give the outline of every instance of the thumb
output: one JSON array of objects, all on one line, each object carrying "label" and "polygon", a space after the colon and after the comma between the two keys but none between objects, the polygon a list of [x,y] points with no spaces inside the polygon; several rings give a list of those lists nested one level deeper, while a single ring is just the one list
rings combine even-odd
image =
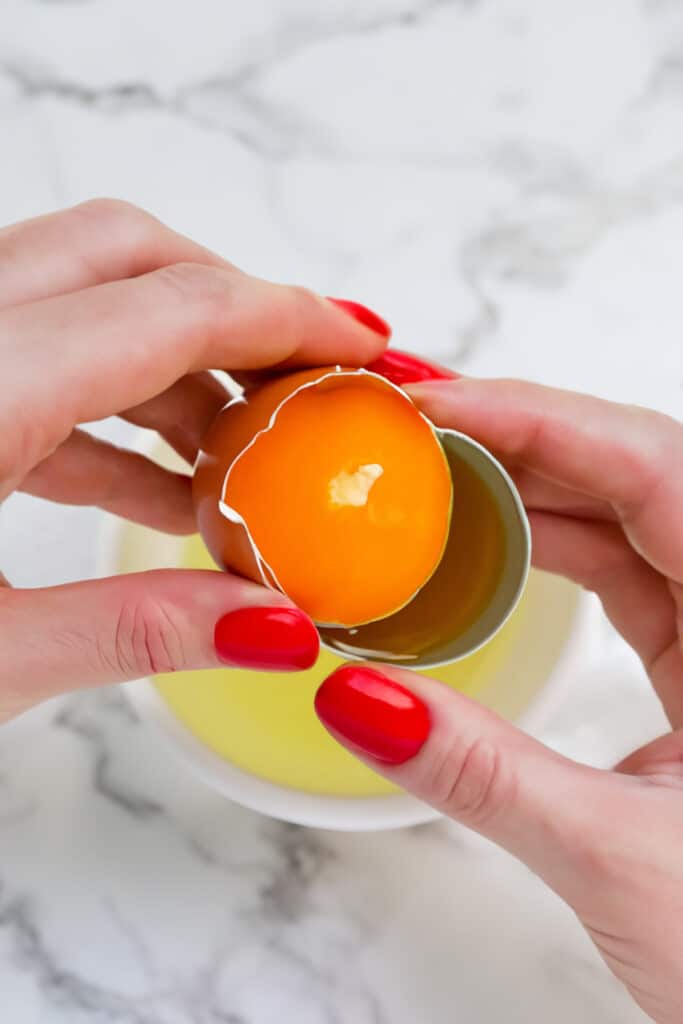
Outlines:
[{"label": "thumb", "polygon": [[216,666],[227,663],[247,667],[291,670],[311,667],[318,655],[318,635],[310,619],[280,594],[228,574],[211,571],[160,570],[43,589],[16,590],[0,586],[0,721],[40,700],[66,690],[127,680],[154,673]]},{"label": "thumb", "polygon": [[574,905],[581,899],[587,864],[605,822],[612,820],[612,776],[608,773],[576,764],[527,736],[489,710],[443,684],[404,670],[347,664],[328,677],[317,692],[315,704],[319,718],[335,738],[382,775],[454,819],[484,835],[517,856]]}]

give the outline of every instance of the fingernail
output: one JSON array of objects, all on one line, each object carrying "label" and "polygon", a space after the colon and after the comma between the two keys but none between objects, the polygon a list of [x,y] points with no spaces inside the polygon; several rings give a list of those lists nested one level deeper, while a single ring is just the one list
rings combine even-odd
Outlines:
[{"label": "fingernail", "polygon": [[354,301],[344,299],[328,297],[330,301],[346,312],[355,319],[385,338],[389,338],[391,334],[391,328],[387,322],[372,310],[365,306]]},{"label": "fingernail", "polygon": [[310,668],[316,662],[319,651],[319,639],[317,631],[310,618],[298,609],[289,607],[248,607],[225,614],[216,624],[214,632],[214,644],[219,659],[226,664],[246,668],[290,671]]},{"label": "fingernail", "polygon": [[458,379],[460,375],[449,369],[410,353],[394,349],[389,349],[365,368],[384,377],[398,386],[419,381],[438,380],[451,380]]},{"label": "fingernail", "polygon": [[332,732],[360,751],[384,763],[395,765],[401,764],[416,755],[426,740],[430,729],[430,718],[427,706],[407,689],[376,670],[364,667],[346,666],[336,671],[326,679],[316,694],[315,709],[323,724]]}]

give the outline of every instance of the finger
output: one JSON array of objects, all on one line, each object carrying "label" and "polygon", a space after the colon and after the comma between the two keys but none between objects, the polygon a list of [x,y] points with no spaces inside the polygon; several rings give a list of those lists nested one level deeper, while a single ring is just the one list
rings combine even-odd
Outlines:
[{"label": "finger", "polygon": [[549,480],[523,467],[512,466],[508,464],[506,467],[516,486],[528,511],[545,511],[557,513],[574,518],[616,522],[618,518],[612,506],[607,502]]},{"label": "finger", "polygon": [[188,534],[196,530],[191,494],[191,481],[189,476],[168,471],[140,454],[116,447],[83,431],[76,430],[50,456],[32,470],[20,485],[20,490],[62,504],[97,506],[124,518],[173,534]]},{"label": "finger", "polygon": [[532,512],[529,517],[532,531],[534,564],[538,568],[567,577],[599,595],[606,614],[615,627],[641,657],[673,728],[683,726],[683,654],[678,643],[675,602],[666,580],[634,550],[617,524],[590,522],[545,512]]},{"label": "finger", "polygon": [[224,663],[283,670],[294,670],[312,666],[318,654],[318,636],[310,620],[282,596],[247,581],[218,572],[164,570],[37,590],[0,591],[0,715],[7,717],[44,698],[63,691],[183,669],[215,667]]},{"label": "finger", "polygon": [[645,409],[608,402],[599,399],[519,381],[463,379],[453,383],[431,382],[407,386],[407,390],[425,413],[441,425],[458,428],[517,463],[550,480],[609,502],[618,514],[632,544],[662,572],[683,582],[683,531],[679,530],[680,510],[683,505],[683,426],[670,418]]},{"label": "finger", "polygon": [[[522,497],[527,508],[549,510],[584,518],[616,519],[616,515],[609,503],[550,481],[520,466],[512,466],[500,453],[496,452],[512,477]],[[448,380],[452,381],[463,377],[459,373],[409,352],[388,348],[381,356],[365,368],[382,376],[401,387],[421,381]]]},{"label": "finger", "polygon": [[[405,378],[413,380],[441,378],[454,379],[457,374],[415,357],[411,354],[387,349],[379,358],[366,365],[366,369],[382,376],[399,386]],[[369,327],[386,339],[391,336],[391,328],[387,322],[366,306],[349,300],[330,298],[331,302],[365,326]],[[233,380],[244,390],[249,390],[264,383],[279,371],[269,370],[250,370],[246,369],[231,373]]]},{"label": "finger", "polygon": [[673,783],[679,787],[683,781],[683,731],[679,730],[659,737],[629,755],[616,766],[615,770],[622,773],[643,776]]},{"label": "finger", "polygon": [[102,283],[137,276],[170,264],[188,262],[225,266],[225,262],[210,251],[168,228],[150,214],[125,201],[113,199],[95,199],[72,208],[11,225],[0,230],[0,308],[36,301],[52,296],[73,292]]},{"label": "finger", "polygon": [[589,839],[604,833],[604,824],[611,818],[613,787],[610,775],[570,762],[522,733],[489,710],[440,683],[401,669],[346,665],[327,678],[316,695],[315,706],[323,725],[347,748],[387,778],[454,819],[488,837],[519,857],[567,899],[578,900],[583,882],[581,860]]},{"label": "finger", "polygon": [[368,370],[384,377],[398,386],[420,381],[435,380],[451,380],[459,379],[461,375],[449,368],[443,366],[410,352],[399,350],[392,347],[387,349],[379,358],[366,366]]},{"label": "finger", "polygon": [[194,462],[201,441],[219,411],[231,397],[225,387],[208,371],[186,375],[160,394],[122,414],[122,418],[139,426],[155,430],[190,464]]},{"label": "finger", "polygon": [[[186,374],[210,368],[258,368],[277,365],[346,363],[359,366],[384,348],[385,339],[330,302],[303,289],[271,284],[238,272],[190,264],[178,264],[131,280],[101,285],[78,293],[0,311],[0,361],[11,370],[12,390],[3,406],[0,428],[0,477],[11,478],[20,468],[26,471],[66,437],[77,423],[95,420],[142,404]],[[35,429],[33,409],[51,409],[50,421]],[[9,443],[10,429],[22,444]]]}]

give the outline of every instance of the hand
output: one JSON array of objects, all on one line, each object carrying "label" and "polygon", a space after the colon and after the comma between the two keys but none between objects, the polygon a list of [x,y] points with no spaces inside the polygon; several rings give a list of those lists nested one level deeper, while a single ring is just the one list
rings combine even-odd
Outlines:
[{"label": "hand", "polygon": [[[271,284],[247,275],[129,204],[112,200],[100,200],[0,230],[0,501],[16,488],[59,502],[96,505],[122,516],[177,534],[194,531],[189,476],[168,472],[142,456],[96,440],[77,425],[112,415],[157,431],[191,464],[205,429],[228,397],[208,368],[253,372],[273,366],[336,363],[361,364],[382,352],[389,329],[363,306],[326,300],[302,289]],[[283,596],[220,572],[166,571],[25,591],[0,586],[0,721],[61,690],[137,677],[152,672],[216,665],[219,661],[293,669],[312,664],[319,645],[313,624]]]},{"label": "hand", "polygon": [[674,730],[634,753],[610,773],[582,766],[556,754],[469,699],[436,682],[393,668],[346,666],[328,678],[317,693],[316,706],[323,723],[345,745],[383,775],[455,819],[504,846],[539,875],[574,909],[611,969],[620,978],[643,1009],[661,1024],[680,1024],[683,1007],[683,427],[664,415],[521,382],[466,380],[422,383],[406,389],[436,423],[468,433],[500,455],[515,477],[530,514],[536,566],[568,577],[599,595],[610,620],[639,654]]}]

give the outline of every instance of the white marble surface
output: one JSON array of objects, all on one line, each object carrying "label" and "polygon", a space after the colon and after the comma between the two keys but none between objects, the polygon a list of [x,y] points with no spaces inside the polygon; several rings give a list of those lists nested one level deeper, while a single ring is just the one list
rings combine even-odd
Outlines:
[{"label": "white marble surface", "polygon": [[[439,357],[470,373],[519,375],[680,413],[683,403],[683,3],[678,0],[302,0],[196,1],[0,0],[0,223],[105,193],[133,200],[254,272],[369,302],[396,325],[396,343]],[[184,774],[112,690],[65,699],[26,716],[0,733],[0,998],[2,1019],[15,1024],[476,1024],[505,1020],[509,1024],[635,1024],[643,1019],[611,979],[568,911],[520,865],[485,842],[442,824],[382,835],[335,835],[285,826],[232,806]],[[568,752],[602,765],[663,727],[635,657],[603,626],[596,656],[590,656],[546,738]],[[28,585],[93,575],[97,515],[15,497],[2,510],[0,563],[15,583]],[[109,437],[126,438],[122,424],[101,427]]]}]

